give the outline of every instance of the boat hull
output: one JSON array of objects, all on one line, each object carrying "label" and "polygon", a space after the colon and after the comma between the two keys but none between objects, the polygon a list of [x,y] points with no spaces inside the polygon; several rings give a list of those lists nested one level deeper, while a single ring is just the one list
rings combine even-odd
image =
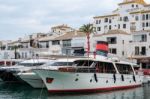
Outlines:
[{"label": "boat hull", "polygon": [[20,80],[16,77],[13,75],[14,74],[10,72],[5,70],[0,70],[0,77],[2,81],[7,82],[20,82]]},{"label": "boat hull", "polygon": [[143,83],[150,83],[150,75],[144,75]]},{"label": "boat hull", "polygon": [[[94,73],[77,73],[63,72],[47,70],[34,70],[34,72],[35,72],[41,77],[45,84],[49,92],[53,92],[55,93],[60,92],[58,93],[65,92],[91,92],[108,91],[122,89],[132,88],[137,87],[142,85],[142,81],[143,79],[141,76],[137,75],[136,74],[133,78],[133,75],[126,75],[124,73],[123,78],[121,74],[112,74]],[[49,82],[46,80],[50,78],[51,79],[53,79],[53,81]]]},{"label": "boat hull", "polygon": [[44,83],[40,77],[36,74],[32,72],[33,73],[21,73],[17,75],[24,81],[34,88],[46,88],[45,84]]}]

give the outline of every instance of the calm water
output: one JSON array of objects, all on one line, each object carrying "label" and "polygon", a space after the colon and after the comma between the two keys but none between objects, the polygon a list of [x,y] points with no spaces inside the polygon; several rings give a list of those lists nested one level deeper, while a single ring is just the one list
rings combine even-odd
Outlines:
[{"label": "calm water", "polygon": [[91,94],[77,95],[52,95],[49,93],[48,93],[46,89],[40,90],[42,89],[34,89],[31,87],[25,84],[9,84],[1,83],[0,81],[0,99],[150,99],[150,86],[148,85],[146,85],[143,87],[127,90],[119,91],[108,92],[102,93]]}]

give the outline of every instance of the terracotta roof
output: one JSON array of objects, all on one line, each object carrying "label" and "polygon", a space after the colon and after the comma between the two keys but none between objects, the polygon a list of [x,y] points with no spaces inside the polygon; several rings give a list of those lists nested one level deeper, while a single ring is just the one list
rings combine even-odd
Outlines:
[{"label": "terracotta roof", "polygon": [[150,10],[142,10],[140,11],[130,12],[130,14],[134,14],[143,13],[150,13]]},{"label": "terracotta roof", "polygon": [[128,57],[128,59],[150,59],[150,56],[134,56],[132,57]]},{"label": "terracotta roof", "polygon": [[61,28],[72,28],[68,26],[63,24],[64,25],[60,25],[52,27],[52,29]]},{"label": "terracotta roof", "polygon": [[133,34],[145,32],[150,33],[150,30],[140,30],[142,31],[137,31],[133,32]]},{"label": "terracotta roof", "polygon": [[72,39],[74,37],[85,37],[86,36],[85,33],[77,31],[70,31],[72,32],[67,32],[67,33],[54,39],[55,40],[65,40]]},{"label": "terracotta roof", "polygon": [[49,36],[43,37],[37,40],[40,41],[41,41],[41,42],[53,40],[57,37],[59,36],[57,35],[51,35],[53,36]]},{"label": "terracotta roof", "polygon": [[13,41],[7,44],[12,44],[19,43],[18,39],[17,41]]},{"label": "terracotta roof", "polygon": [[119,5],[123,5],[132,3],[136,3],[144,5],[146,5],[146,2],[143,0],[131,0],[133,1],[128,1],[120,3],[119,4]]},{"label": "terracotta roof", "polygon": [[150,6],[150,4],[145,4],[147,5],[143,5],[146,7]]},{"label": "terracotta roof", "polygon": [[99,18],[111,17],[115,16],[119,16],[119,14],[111,14],[109,15],[99,16],[95,16],[94,19]]},{"label": "terracotta roof", "polygon": [[122,30],[111,30],[106,33],[100,34],[95,34],[94,37],[107,35],[113,35],[117,34],[130,35],[130,34]]},{"label": "terracotta roof", "polygon": [[22,40],[21,43],[28,43],[30,41],[28,40]]}]

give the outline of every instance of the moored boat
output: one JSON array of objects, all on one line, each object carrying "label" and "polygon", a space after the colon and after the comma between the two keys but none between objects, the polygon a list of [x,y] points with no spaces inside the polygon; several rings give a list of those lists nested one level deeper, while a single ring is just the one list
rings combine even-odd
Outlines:
[{"label": "moored boat", "polygon": [[[23,73],[18,73],[17,76],[18,76],[27,83],[34,88],[46,88],[46,87],[42,80],[39,76],[40,75],[35,74],[37,73],[32,72],[32,70],[28,72],[29,71],[27,71]],[[59,59],[55,60],[49,60],[49,62],[48,63],[41,66],[35,68],[48,69],[49,69],[49,66],[53,66],[53,68],[66,67],[68,64],[69,66],[73,64],[74,59]]]},{"label": "moored boat", "polygon": [[0,68],[0,78],[5,82],[22,82],[22,80],[17,76],[14,75],[20,72],[25,72],[23,71],[28,70],[33,67],[36,66],[42,65],[48,61],[49,60],[41,59],[30,59],[32,60],[27,60],[19,63],[13,66],[7,67],[5,66]]},{"label": "moored boat", "polygon": [[144,69],[144,67],[142,70],[144,74],[144,78],[143,82],[146,83],[150,83],[150,69],[146,68],[148,69]]},{"label": "moored boat", "polygon": [[136,75],[136,74],[133,67],[131,63],[120,61],[114,61],[107,59],[98,59],[88,58],[86,59],[78,59],[75,61],[73,66],[67,67],[61,67],[56,69],[50,68],[52,69],[34,69],[33,71],[39,75],[42,79],[44,82],[49,92],[53,93],[72,92],[92,92],[107,91],[121,89],[132,88],[136,87],[141,86],[143,78],[139,75]]}]

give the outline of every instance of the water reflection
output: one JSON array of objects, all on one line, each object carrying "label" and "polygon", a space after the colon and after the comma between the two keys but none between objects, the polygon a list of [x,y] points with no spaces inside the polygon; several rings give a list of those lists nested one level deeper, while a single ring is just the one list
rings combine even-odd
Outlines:
[{"label": "water reflection", "polygon": [[40,90],[42,89],[34,89],[31,87],[25,84],[9,84],[1,83],[0,86],[0,99],[2,98],[11,99],[150,99],[150,95],[149,97],[150,91],[150,86],[147,85],[144,87],[137,88],[128,90],[116,91],[101,93],[92,94],[76,95],[52,95],[48,93],[46,89]]}]

